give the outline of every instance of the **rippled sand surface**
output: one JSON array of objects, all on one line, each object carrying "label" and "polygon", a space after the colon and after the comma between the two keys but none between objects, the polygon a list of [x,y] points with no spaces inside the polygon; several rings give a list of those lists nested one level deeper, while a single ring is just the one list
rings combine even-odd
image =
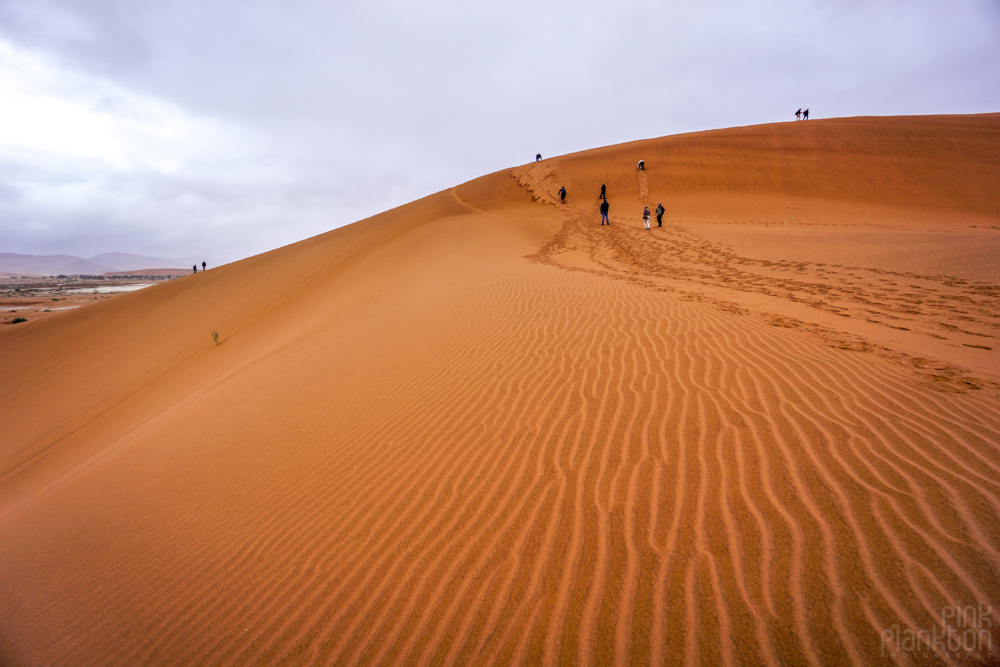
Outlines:
[{"label": "rippled sand surface", "polygon": [[[499,172],[324,235],[256,257],[33,322],[0,340],[0,665],[208,664],[933,664],[903,654],[899,637],[922,630],[959,636],[966,628],[945,613],[960,605],[993,620],[995,652],[1000,602],[1000,209],[1000,115],[808,121],[669,137],[590,151]],[[641,208],[666,207],[663,228],[643,229]],[[606,183],[613,224],[601,227],[596,195]],[[986,654],[943,662],[987,663]]]}]

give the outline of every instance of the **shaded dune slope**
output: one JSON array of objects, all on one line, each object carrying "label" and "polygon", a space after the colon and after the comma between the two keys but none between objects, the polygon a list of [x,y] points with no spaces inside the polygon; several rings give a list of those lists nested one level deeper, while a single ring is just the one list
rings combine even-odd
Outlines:
[{"label": "shaded dune slope", "polygon": [[[46,664],[866,664],[905,661],[884,652],[883,629],[934,628],[945,605],[1000,603],[1000,394],[997,390],[997,281],[977,264],[996,259],[999,115],[811,121],[672,137],[601,149],[499,172],[299,244],[52,318],[0,337],[0,364],[11,378],[0,395],[0,664]],[[939,234],[937,267],[965,252],[964,276],[932,271],[907,256],[865,253],[865,234]],[[668,228],[645,232],[635,216],[645,202],[669,200]],[[795,237],[790,259],[768,255],[776,242],[756,223],[772,220]],[[597,227],[596,194],[608,183],[613,225]],[[835,251],[867,259],[852,264],[825,259]],[[560,184],[571,190],[568,205],[554,203]]]}]

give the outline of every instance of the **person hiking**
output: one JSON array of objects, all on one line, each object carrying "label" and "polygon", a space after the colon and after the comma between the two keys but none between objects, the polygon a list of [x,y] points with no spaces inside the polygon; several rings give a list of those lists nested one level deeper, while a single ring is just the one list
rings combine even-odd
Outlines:
[{"label": "person hiking", "polygon": [[193,265],[193,272],[195,275],[198,271],[198,269],[197,265]]},{"label": "person hiking", "polygon": [[601,192],[599,196],[600,199],[605,200],[606,198],[606,185],[602,184],[601,188]]},{"label": "person hiking", "polygon": [[800,110],[799,108],[795,113],[795,117],[797,121],[801,119],[802,111],[801,107]]},{"label": "person hiking", "polygon": [[644,206],[643,217],[643,223],[646,230],[650,230],[650,222],[649,224],[650,212],[648,206]]},{"label": "person hiking", "polygon": [[602,215],[602,220],[601,225],[607,224],[610,225],[610,222],[608,217],[609,205],[608,200],[604,199],[600,207],[600,211]]},{"label": "person hiking", "polygon": [[637,169],[644,172],[644,160],[640,159],[637,165]]},{"label": "person hiking", "polygon": [[537,153],[536,156],[536,162],[540,162],[542,159],[542,157],[540,153]]},{"label": "person hiking", "polygon": [[207,269],[207,265],[205,261],[203,261],[202,264],[202,269],[203,271]]},{"label": "person hiking", "polygon": [[662,227],[662,217],[665,212],[664,206],[663,208],[662,203],[658,203],[658,206],[655,211],[658,223],[658,227]]},{"label": "person hiking", "polygon": [[808,120],[809,118],[809,109],[805,109],[803,113],[803,120]]},{"label": "person hiking", "polygon": [[565,203],[566,197],[567,192],[565,187],[561,187],[559,191],[559,193],[562,203]]}]

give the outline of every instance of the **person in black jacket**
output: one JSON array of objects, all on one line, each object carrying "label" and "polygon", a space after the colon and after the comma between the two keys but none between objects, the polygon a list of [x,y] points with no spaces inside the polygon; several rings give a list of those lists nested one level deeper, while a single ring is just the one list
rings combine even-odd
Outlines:
[{"label": "person in black jacket", "polygon": [[609,205],[606,199],[604,199],[600,207],[600,209],[602,216],[602,226],[606,224],[610,225],[609,219],[608,217]]},{"label": "person in black jacket", "polygon": [[561,187],[559,191],[559,193],[562,203],[565,203],[566,197],[567,192],[565,187]]},{"label": "person in black jacket", "polygon": [[662,227],[662,217],[666,211],[660,202],[655,212],[657,217],[658,227]]}]

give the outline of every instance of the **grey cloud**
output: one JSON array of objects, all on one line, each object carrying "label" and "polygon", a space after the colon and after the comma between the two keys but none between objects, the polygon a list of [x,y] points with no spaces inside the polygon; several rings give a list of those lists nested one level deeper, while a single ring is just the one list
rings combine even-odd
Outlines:
[{"label": "grey cloud", "polygon": [[[90,166],[79,171],[97,193],[85,211],[38,205],[26,195],[3,209],[4,220],[44,220],[51,237],[20,236],[20,243],[80,254],[89,224],[100,243],[136,227],[155,231],[126,237],[136,246],[115,248],[158,255],[191,253],[185,243],[203,243],[211,254],[230,257],[226,251],[257,252],[363,217],[484,173],[529,160],[537,150],[549,155],[671,133],[789,119],[795,108],[809,106],[815,116],[921,113],[967,113],[999,110],[1000,94],[995,65],[1000,59],[1000,13],[990,0],[797,2],[709,0],[705,2],[543,3],[372,2],[228,1],[0,0],[0,34],[16,44],[53,54],[67,66],[241,129],[254,140],[242,156],[188,164],[180,175],[145,172],[114,174]],[[111,96],[94,107],[112,115],[130,112]],[[173,244],[169,249],[142,246],[142,238]],[[54,173],[66,175],[66,166],[48,165]]]},{"label": "grey cloud", "polygon": [[0,205],[12,205],[17,204],[22,197],[20,189],[10,182],[6,182],[0,181]]}]

